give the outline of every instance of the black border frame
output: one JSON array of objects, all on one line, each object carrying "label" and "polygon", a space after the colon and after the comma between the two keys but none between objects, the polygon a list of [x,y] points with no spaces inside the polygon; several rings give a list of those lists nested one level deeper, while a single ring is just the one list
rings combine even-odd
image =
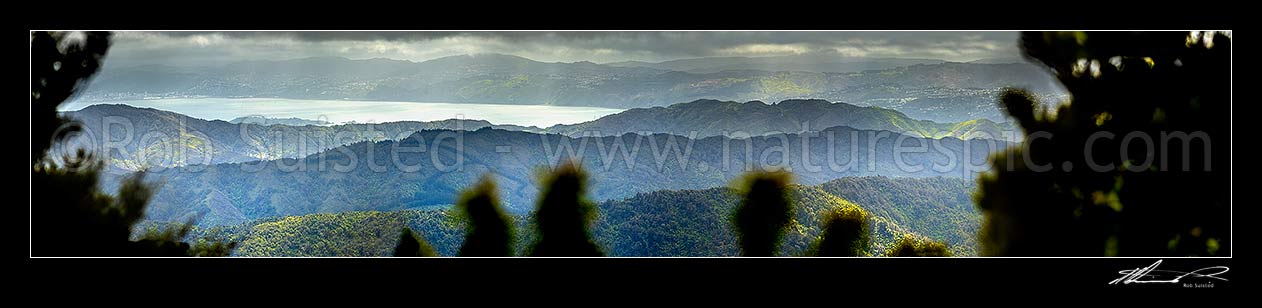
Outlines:
[{"label": "black border frame", "polygon": [[[924,288],[973,290],[959,295],[965,299],[979,299],[992,290],[1007,289],[1034,291],[1060,289],[1110,291],[1125,290],[1206,291],[1231,289],[1233,282],[1216,283],[1213,289],[1184,288],[1172,285],[1134,284],[1109,284],[1122,270],[1140,268],[1163,259],[1162,269],[1188,271],[1211,266],[1233,266],[1232,257],[1220,258],[855,258],[495,258],[381,259],[373,258],[276,258],[180,259],[158,258],[27,258],[22,265],[27,290],[54,292],[82,288],[129,288],[139,285],[177,290],[197,297],[186,282],[202,285],[211,281],[223,284],[211,293],[240,292],[246,287],[312,287],[322,291],[341,286],[360,288],[397,284],[412,289],[443,285],[462,289],[460,283],[480,281],[492,276],[507,287],[550,287],[554,284],[596,287],[606,282],[671,293],[704,287],[791,288],[796,295],[823,296],[852,286],[870,289]],[[33,4],[23,23],[30,30],[88,29],[99,30],[268,30],[344,29],[349,30],[451,30],[526,29],[553,30],[664,30],[687,29],[724,30],[797,30],[816,29],[855,30],[1007,30],[1230,29],[1235,17],[1226,8],[1199,10],[1174,7],[1119,8],[1131,14],[1116,13],[1105,7],[1068,4],[1030,8],[994,3],[991,13],[957,4],[971,13],[948,13],[940,7],[913,5],[896,8],[824,8],[811,4],[785,5],[793,9],[771,9],[733,2],[700,9],[638,3],[584,3],[568,5],[533,3],[466,9],[457,8],[405,9],[386,4],[373,4],[371,8],[343,8],[343,4],[237,5],[218,3],[172,10],[183,13],[161,12],[172,7],[111,4],[56,7]],[[327,13],[307,15],[304,9],[336,8],[334,17]],[[744,5],[756,11],[732,13],[726,10]],[[1229,272],[1219,276],[1234,280],[1236,272]],[[821,289],[824,293],[802,293],[808,289]],[[620,11],[618,18],[609,17],[611,11]],[[623,10],[624,6],[649,8]],[[200,16],[186,16],[193,10]]]}]

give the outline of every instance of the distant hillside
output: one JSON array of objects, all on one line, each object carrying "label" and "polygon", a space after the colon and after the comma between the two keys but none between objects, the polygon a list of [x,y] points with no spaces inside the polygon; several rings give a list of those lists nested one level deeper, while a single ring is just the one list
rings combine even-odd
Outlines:
[{"label": "distant hillside", "polygon": [[281,125],[296,126],[315,125],[319,126],[324,125],[329,125],[334,123],[320,120],[310,120],[293,117],[289,118],[271,118],[259,116],[248,116],[235,118],[227,122],[234,124],[248,124],[271,125]]},{"label": "distant hillside", "polygon": [[93,139],[87,143],[103,149],[105,142],[103,138],[108,123],[112,147],[122,147],[111,154],[109,164],[125,170],[138,170],[149,167],[169,167],[197,164],[235,163],[262,160],[303,157],[350,143],[404,138],[417,131],[431,129],[451,129],[474,130],[489,127],[519,130],[535,129],[510,125],[494,125],[484,120],[448,120],[425,122],[408,121],[376,124],[308,125],[296,126],[289,122],[261,125],[248,118],[241,123],[199,119],[168,111],[113,104],[101,104],[63,113],[67,116],[81,122],[86,133],[80,137]]},{"label": "distant hillside", "polygon": [[[327,213],[264,219],[236,225],[195,229],[194,235],[241,242],[235,256],[390,256],[403,226],[410,227],[426,238],[442,256],[454,256],[463,240],[463,223],[445,209]],[[593,237],[609,256],[738,256],[739,250],[729,217],[740,199],[727,187],[699,190],[667,190],[642,193],[626,199],[605,201],[598,204],[599,216],[592,226]],[[867,253],[877,256],[902,235],[925,236],[926,227],[907,227],[886,215],[907,215],[897,211],[876,211],[880,207],[850,201],[813,186],[793,185],[791,197],[797,209],[781,248],[782,256],[801,256],[819,235],[821,215],[831,209],[852,206],[863,207],[871,213],[873,244]],[[518,232],[516,247],[520,254],[532,236],[528,216],[513,216]],[[926,198],[964,194],[969,191],[930,191]],[[845,178],[838,181],[851,180],[879,185],[890,184],[870,178]],[[953,247],[957,255],[976,255],[972,247]]]},{"label": "distant hillside", "polygon": [[873,107],[860,107],[844,103],[833,103],[823,100],[786,100],[772,105],[757,101],[744,103],[709,100],[698,100],[693,102],[676,104],[666,107],[636,108],[583,123],[550,127],[545,131],[575,136],[597,132],[605,136],[629,133],[667,133],[687,136],[695,132],[697,137],[724,136],[761,135],[771,133],[797,133],[807,131],[816,131],[835,126],[846,126],[866,130],[886,130],[919,137],[930,138],[950,137],[964,139],[979,138],[1002,139],[1010,135],[1018,135],[1017,129],[1008,123],[996,123],[985,118],[957,123],[942,123],[913,119],[898,111]]},{"label": "distant hillside", "polygon": [[967,63],[982,64],[999,64],[1022,63],[1027,63],[1028,61],[1022,58],[1018,57],[1001,57],[999,58],[985,58],[967,62]]}]

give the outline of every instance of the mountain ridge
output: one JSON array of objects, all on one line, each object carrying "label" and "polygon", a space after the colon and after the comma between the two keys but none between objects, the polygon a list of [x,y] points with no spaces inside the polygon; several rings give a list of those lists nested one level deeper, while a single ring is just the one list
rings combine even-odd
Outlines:
[{"label": "mountain ridge", "polygon": [[790,99],[771,104],[760,101],[739,102],[702,99],[691,102],[643,108],[635,108],[582,123],[557,125],[549,127],[543,131],[577,136],[590,132],[619,135],[629,132],[662,132],[686,135],[695,131],[698,137],[718,136],[740,133],[751,135],[786,132],[793,133],[812,131],[838,126],[845,126],[865,130],[883,130],[929,138],[953,137],[963,139],[981,138],[1010,140],[1018,138],[1017,129],[1009,122],[997,123],[984,118],[954,123],[939,123],[931,121],[914,119],[896,110],[873,107],[865,107],[819,99]]},{"label": "mountain ridge", "polygon": [[[193,155],[183,162],[191,162],[228,163],[280,158],[301,158],[319,151],[366,140],[402,139],[417,131],[432,129],[458,129],[473,131],[489,127],[507,130],[559,134],[574,137],[664,133],[680,137],[701,138],[720,136],[739,138],[778,133],[811,133],[842,126],[865,131],[885,131],[925,138],[990,139],[1006,140],[1006,132],[1015,131],[1009,123],[994,123],[984,119],[958,123],[940,123],[912,119],[897,111],[816,100],[789,100],[774,104],[767,104],[757,101],[743,103],[712,100],[700,100],[663,107],[633,109],[587,122],[571,125],[556,125],[544,128],[497,124],[478,119],[452,119],[433,121],[405,121],[365,124],[306,125],[318,124],[304,118],[273,123],[265,120],[236,123],[229,121],[201,119],[159,109],[118,104],[97,104],[63,114],[81,121],[90,138],[100,146],[106,117],[128,123],[117,130],[131,129],[134,139],[121,145],[125,151],[113,156],[112,164],[138,171],[145,163],[138,160],[152,153],[171,152],[170,147],[188,148]],[[182,162],[157,162],[152,166],[177,167]],[[149,134],[171,138],[142,139]]]}]

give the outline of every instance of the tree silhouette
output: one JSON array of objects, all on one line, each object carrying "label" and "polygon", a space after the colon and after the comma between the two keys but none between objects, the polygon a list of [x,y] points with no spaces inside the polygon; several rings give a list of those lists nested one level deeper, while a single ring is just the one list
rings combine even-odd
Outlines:
[{"label": "tree silhouette", "polygon": [[104,164],[81,148],[73,155],[63,155],[58,162],[47,155],[51,147],[79,129],[78,124],[59,115],[57,108],[83,87],[98,69],[110,45],[110,32],[67,33],[31,32],[31,122],[32,158],[31,193],[31,254],[41,256],[227,256],[236,243],[201,243],[194,247],[182,241],[191,228],[191,222],[181,227],[147,233],[140,240],[131,241],[132,229],[142,218],[154,190],[143,182],[144,172],[138,172],[125,179],[115,197],[101,192],[98,186]]},{"label": "tree silhouette", "polygon": [[909,236],[903,236],[885,252],[887,257],[949,257],[952,255],[945,243],[934,241],[928,239]]},{"label": "tree silhouette", "polygon": [[399,242],[394,251],[394,257],[433,257],[438,255],[430,244],[421,236],[415,233],[409,228],[404,228],[401,234]]},{"label": "tree silhouette", "polygon": [[496,185],[490,176],[486,175],[474,186],[462,193],[456,207],[467,217],[466,236],[459,252],[459,256],[475,256],[496,257],[511,256],[513,250],[511,241],[515,234],[508,216],[500,207]]},{"label": "tree silhouette", "polygon": [[594,202],[585,197],[587,173],[573,162],[568,162],[557,167],[552,173],[542,176],[543,187],[535,215],[535,222],[537,238],[529,253],[532,256],[604,256],[603,251],[590,239],[589,225],[597,214]]},{"label": "tree silhouette", "polygon": [[[98,70],[109,48],[111,32],[82,32],[80,37],[67,32],[31,32],[31,119],[32,163],[37,163],[43,160],[52,144],[80,129],[74,121],[61,117],[57,110],[58,106],[87,84],[90,79]],[[60,135],[57,130],[63,130]]]},{"label": "tree silhouette", "polygon": [[793,208],[789,199],[787,187],[790,182],[791,175],[784,171],[778,171],[766,172],[760,171],[747,174],[736,184],[736,191],[745,197],[735,210],[733,220],[736,224],[736,232],[742,251],[742,256],[751,257],[764,257],[775,256],[786,228],[791,219]]},{"label": "tree silhouette", "polygon": [[1048,67],[1073,98],[1050,113],[1022,90],[1009,89],[999,97],[1000,105],[1027,133],[1025,144],[991,156],[991,171],[981,177],[975,199],[984,216],[980,238],[984,255],[1011,256],[1222,256],[1230,251],[1230,161],[1231,35],[1213,32],[1029,32],[1021,34],[1021,46],[1026,58]]},{"label": "tree silhouette", "polygon": [[818,240],[811,249],[813,255],[823,257],[852,257],[864,255],[870,243],[870,224],[868,220],[868,214],[861,208],[851,206],[831,211],[825,218],[822,230]]}]

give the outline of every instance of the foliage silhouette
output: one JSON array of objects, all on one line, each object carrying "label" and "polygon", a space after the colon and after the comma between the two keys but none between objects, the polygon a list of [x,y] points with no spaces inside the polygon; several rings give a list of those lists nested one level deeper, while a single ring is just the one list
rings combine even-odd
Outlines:
[{"label": "foliage silhouette", "polygon": [[395,249],[394,257],[433,257],[437,255],[432,246],[421,236],[415,233],[409,228],[404,228],[401,234],[399,242]]},{"label": "foliage silhouette", "polygon": [[1047,66],[1073,98],[1053,112],[1043,109],[1026,91],[1010,89],[999,97],[1000,105],[1027,133],[1025,144],[991,156],[992,171],[980,177],[975,201],[985,216],[979,236],[984,256],[1221,256],[1230,250],[1230,152],[1231,40],[1229,34],[1212,32],[1029,32],[1021,34],[1021,48],[1028,59]]},{"label": "foliage silhouette", "polygon": [[603,252],[590,238],[589,226],[597,214],[595,204],[586,195],[587,174],[575,162],[567,162],[555,168],[553,172],[542,176],[542,195],[534,214],[536,233],[536,240],[529,253],[530,256],[604,256]]},{"label": "foliage silhouette", "polygon": [[886,257],[950,257],[952,255],[945,243],[917,237],[906,236],[901,238],[886,251]]},{"label": "foliage silhouette", "polygon": [[791,174],[784,171],[759,171],[747,174],[738,182],[736,189],[744,198],[734,212],[733,220],[736,225],[736,232],[741,248],[741,256],[754,257],[764,257],[775,256],[786,228],[792,217],[793,207],[788,195]]},{"label": "foliage silhouette", "polygon": [[[52,144],[57,142],[80,129],[73,121],[60,116],[57,110],[58,106],[87,84],[90,79],[98,70],[109,48],[111,32],[83,32],[81,38],[73,37],[69,32],[47,32],[41,31],[31,33],[31,116],[32,164],[43,160]],[[59,134],[57,130],[66,130]]]},{"label": "foliage silhouette", "polygon": [[813,255],[823,257],[848,257],[863,256],[871,242],[870,229],[871,228],[868,215],[862,208],[852,206],[831,211],[825,218],[823,224],[823,230],[819,238],[812,248]]},{"label": "foliage silhouette", "polygon": [[487,174],[476,185],[462,193],[457,204],[457,209],[463,213],[466,220],[466,236],[459,253],[460,256],[472,256],[495,257],[511,256],[513,251],[512,243],[514,232],[511,219],[501,208],[494,180]]},{"label": "foliage silhouette", "polygon": [[227,256],[236,243],[199,243],[195,246],[182,242],[191,227],[187,225],[159,231],[151,230],[135,241],[131,240],[134,226],[144,218],[147,204],[155,191],[143,181],[145,172],[138,172],[124,179],[115,197],[100,192],[98,187],[104,164],[93,155],[80,148],[74,155],[62,155],[59,160],[50,159],[48,153],[51,147],[79,129],[76,123],[59,115],[57,107],[78,92],[99,68],[110,44],[110,32],[87,32],[77,36],[70,33],[32,32],[31,36],[31,114],[32,163],[31,188],[31,254],[41,256]]}]

